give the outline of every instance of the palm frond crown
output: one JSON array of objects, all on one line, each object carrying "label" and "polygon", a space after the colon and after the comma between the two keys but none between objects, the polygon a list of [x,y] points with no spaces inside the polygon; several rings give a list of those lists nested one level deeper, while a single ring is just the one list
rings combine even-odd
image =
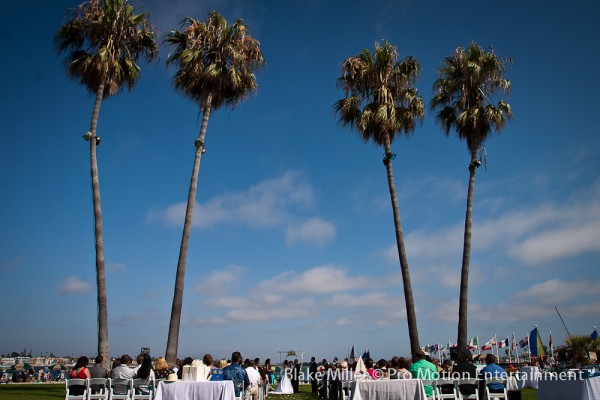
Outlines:
[{"label": "palm frond crown", "polygon": [[223,104],[235,106],[257,88],[255,72],[264,66],[265,60],[260,48],[260,42],[248,34],[248,29],[241,18],[229,26],[225,18],[217,11],[212,11],[204,22],[187,16],[182,22],[182,29],[172,31],[167,36],[165,41],[173,47],[166,64],[176,66],[177,70],[173,79],[173,83],[176,89],[204,107],[210,95],[211,107],[218,108]]},{"label": "palm frond crown", "polygon": [[383,145],[386,134],[392,142],[399,133],[409,134],[413,132],[417,121],[421,121],[424,114],[423,102],[418,91],[414,86],[420,72],[420,64],[415,58],[409,57],[397,62],[399,56],[396,48],[386,41],[377,44],[373,55],[366,49],[359,54],[348,58],[342,62],[342,75],[338,80],[337,85],[344,89],[345,97],[335,103],[334,110],[339,116],[339,124],[357,129],[365,142],[370,140],[379,145]]},{"label": "palm frond crown", "polygon": [[114,95],[126,86],[130,89],[134,86],[140,74],[140,67],[136,64],[139,59],[149,63],[158,56],[159,50],[156,40],[155,27],[150,23],[149,15],[145,13],[135,14],[135,9],[125,0],[91,0],[83,3],[77,8],[68,10],[65,17],[66,21],[54,37],[54,43],[59,54],[64,54],[65,68],[69,77],[80,82],[92,93],[96,93],[101,84],[104,85],[104,97]]},{"label": "palm frond crown", "polygon": [[467,146],[472,153],[476,152],[483,144],[488,136],[492,131],[499,132],[513,115],[510,106],[502,97],[510,95],[510,81],[505,78],[506,70],[511,61],[495,54],[491,48],[487,51],[483,50],[479,45],[474,42],[467,48],[458,47],[454,53],[443,60],[433,86],[434,96],[430,103],[430,109],[436,112],[436,120],[443,128],[447,135],[454,129],[459,138],[467,141]]}]

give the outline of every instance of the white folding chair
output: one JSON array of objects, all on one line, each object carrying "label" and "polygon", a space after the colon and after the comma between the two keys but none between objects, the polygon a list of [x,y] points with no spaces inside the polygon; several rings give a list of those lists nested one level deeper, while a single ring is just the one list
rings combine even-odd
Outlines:
[{"label": "white folding chair", "polygon": [[[463,379],[458,379],[455,381],[458,395],[460,400],[464,400],[468,399],[473,400],[479,400],[479,380],[475,378],[468,379],[467,377]],[[475,391],[475,394],[463,394],[460,387],[466,385],[473,385],[470,387],[474,387]]]},{"label": "white folding chair", "polygon": [[[440,400],[443,399],[447,399],[458,400],[459,398],[457,393],[457,389],[455,385],[455,381],[452,379],[440,378],[435,381],[435,387],[434,387],[436,394],[436,398]],[[452,393],[443,393],[443,391],[447,391],[452,389]]]},{"label": "white folding chair", "polygon": [[65,381],[66,391],[66,395],[65,400],[87,400],[87,390],[88,388],[86,379],[66,379]]},{"label": "white folding chair", "polygon": [[[508,396],[506,387],[507,379],[505,378],[485,378],[485,387],[486,395],[488,400],[508,400]],[[488,385],[494,383],[501,383],[504,387],[502,392],[497,393],[491,392]]]},{"label": "white folding chair", "polygon": [[131,400],[152,400],[154,395],[155,389],[155,384],[153,379],[149,380],[140,378],[132,379],[132,385]]},{"label": "white folding chair", "polygon": [[132,386],[132,379],[110,379],[110,400],[131,400]]},{"label": "white folding chair", "polygon": [[432,394],[431,395],[426,397],[427,399],[428,400],[436,400],[436,399],[435,380],[433,380],[421,379],[422,382],[424,386],[432,386],[433,388]]},{"label": "white folding chair", "polygon": [[342,383],[341,388],[342,396],[342,400],[347,400],[351,398],[351,392],[350,394],[351,386],[351,382],[349,381],[341,381]]},{"label": "white folding chair", "polygon": [[108,400],[110,392],[110,380],[106,378],[88,378],[87,400]]},{"label": "white folding chair", "polygon": [[236,400],[244,400],[245,393],[244,382],[245,381],[233,381],[235,391],[239,390],[239,396],[236,396]]}]

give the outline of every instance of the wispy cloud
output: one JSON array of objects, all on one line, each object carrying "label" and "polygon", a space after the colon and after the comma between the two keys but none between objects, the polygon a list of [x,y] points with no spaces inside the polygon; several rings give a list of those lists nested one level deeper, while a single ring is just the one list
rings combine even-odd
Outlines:
[{"label": "wispy cloud", "polygon": [[311,218],[297,225],[288,225],[286,232],[286,244],[290,246],[300,242],[302,243],[313,244],[317,246],[322,247],[330,243],[335,239],[336,233],[335,226],[330,222],[317,218]]},{"label": "wispy cloud", "polygon": [[64,294],[83,293],[87,293],[91,291],[92,286],[90,282],[86,281],[74,276],[71,276],[64,280],[60,285],[58,289],[59,292]]},{"label": "wispy cloud", "polygon": [[261,292],[308,293],[331,293],[349,290],[366,286],[369,281],[368,277],[364,276],[353,277],[348,275],[348,271],[336,267],[332,265],[325,265],[309,269],[300,274],[290,271],[282,273],[268,280],[261,282],[256,288]]},{"label": "wispy cloud", "polygon": [[110,262],[106,264],[106,271],[109,272],[119,272],[127,270],[127,266],[125,263],[115,262]]},{"label": "wispy cloud", "polygon": [[[243,225],[256,228],[280,226],[290,220],[290,211],[297,208],[304,209],[313,205],[315,199],[312,187],[306,182],[300,173],[294,172],[287,172],[279,177],[261,182],[243,191],[226,193],[195,206],[194,227],[207,228],[219,224],[226,224]],[[149,212],[149,222],[160,221],[170,225],[180,226],[184,221],[186,203],[178,203],[167,207],[163,210]]]},{"label": "wispy cloud", "polygon": [[23,259],[20,257],[16,257],[2,264],[0,268],[7,271],[13,270],[17,269],[23,262]]},{"label": "wispy cloud", "polygon": [[[224,293],[230,293],[233,288],[237,287],[242,278],[243,268],[237,265],[231,265],[221,270],[212,271],[209,276],[203,277],[202,282],[195,287],[195,290],[200,293],[210,296],[218,296]],[[230,302],[234,298],[227,297],[227,298]],[[224,298],[220,297],[218,298],[222,299]]]}]

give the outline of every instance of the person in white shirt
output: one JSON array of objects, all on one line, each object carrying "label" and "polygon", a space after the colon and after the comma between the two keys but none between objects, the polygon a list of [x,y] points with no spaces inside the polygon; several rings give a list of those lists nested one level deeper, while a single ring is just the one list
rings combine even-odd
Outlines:
[{"label": "person in white shirt", "polygon": [[245,369],[248,376],[249,382],[250,380],[250,385],[247,389],[246,395],[246,399],[257,399],[259,387],[261,382],[261,377],[255,365],[254,360],[249,360],[247,369]]},{"label": "person in white shirt", "polygon": [[129,367],[132,360],[130,356],[125,354],[120,358],[121,364],[114,368],[111,372],[111,379],[129,379],[134,378],[136,374],[135,370]]}]

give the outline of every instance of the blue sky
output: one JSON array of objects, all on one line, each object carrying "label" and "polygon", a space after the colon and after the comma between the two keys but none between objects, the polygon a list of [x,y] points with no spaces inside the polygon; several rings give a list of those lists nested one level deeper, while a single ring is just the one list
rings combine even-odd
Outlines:
[{"label": "blue sky", "polygon": [[[241,16],[262,46],[268,66],[258,74],[259,91],[233,111],[224,108],[211,114],[200,173],[197,204],[188,257],[179,356],[226,356],[238,349],[246,356],[277,359],[279,350],[297,349],[319,358],[345,355],[353,343],[359,352],[368,347],[376,358],[410,353],[391,208],[381,148],[363,143],[355,132],[339,127],[331,105],[344,94],[336,85],[342,60],[385,38],[398,47],[401,57],[412,55],[422,63],[422,78],[416,83],[426,103],[441,59],[474,40],[514,60],[507,74],[512,83],[510,102],[515,116],[506,129],[486,142],[488,162],[477,174],[473,218],[469,334],[482,341],[515,333],[520,340],[536,323],[546,344],[550,330],[557,345],[566,335],[554,307],[559,309],[571,334],[589,334],[600,321],[599,269],[597,263],[600,247],[600,132],[596,123],[598,83],[597,21],[600,5],[592,0],[561,3],[507,1],[500,3],[473,1],[182,1],[136,0],[131,4],[149,13],[163,37],[187,15],[203,20],[210,9],[217,9],[231,22]],[[96,293],[89,150],[81,135],[89,129],[93,101],[84,88],[67,79],[51,42],[67,8],[76,6],[78,1],[7,1],[0,16],[0,43],[5,57],[0,67],[4,80],[0,111],[0,286],[3,302],[1,353],[31,349],[34,354],[96,354]],[[103,102],[97,131],[103,142],[98,150],[107,273],[110,354],[135,354],[145,345],[156,355],[164,355],[185,203],[201,117],[195,104],[172,90],[172,71],[163,65],[169,50],[163,46],[159,63],[144,67],[136,88]],[[394,142],[394,170],[422,345],[456,339],[458,291],[469,161],[465,143],[444,135],[429,112],[412,137]]]}]

